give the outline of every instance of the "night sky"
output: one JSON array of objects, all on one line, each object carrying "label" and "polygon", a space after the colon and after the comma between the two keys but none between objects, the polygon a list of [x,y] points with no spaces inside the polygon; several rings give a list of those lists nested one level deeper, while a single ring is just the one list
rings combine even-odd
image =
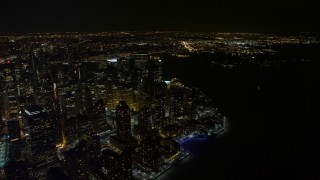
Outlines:
[{"label": "night sky", "polygon": [[167,0],[141,1],[143,0],[108,1],[88,0],[83,2],[66,0],[65,2],[61,1],[44,1],[24,0],[22,1],[15,0],[11,1],[1,1],[0,6],[0,32],[36,32],[69,31],[109,31],[126,30],[130,31],[135,30],[143,31],[154,30],[175,30],[198,31],[217,31],[240,32],[263,32],[267,31],[292,32],[300,32],[305,31],[320,32],[320,18],[319,7],[316,0],[295,1],[289,0],[260,0],[262,1],[242,0]]}]

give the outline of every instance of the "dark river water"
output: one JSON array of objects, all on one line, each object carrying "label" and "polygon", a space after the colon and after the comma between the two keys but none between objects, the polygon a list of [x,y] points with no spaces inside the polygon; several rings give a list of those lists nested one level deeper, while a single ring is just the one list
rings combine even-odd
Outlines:
[{"label": "dark river water", "polygon": [[279,67],[258,69],[245,66],[229,69],[211,65],[210,61],[211,55],[196,55],[188,59],[169,59],[164,62],[165,71],[164,75],[168,77],[177,77],[186,83],[196,86],[212,99],[223,114],[229,118],[227,130],[221,136],[203,141],[189,144],[191,155],[162,175],[158,179],[276,179],[299,179],[303,180],[314,179],[320,179],[318,171],[319,165],[319,140],[316,138],[320,131],[316,124],[319,119],[320,90],[319,71],[316,65],[311,63],[290,63],[284,64]]}]

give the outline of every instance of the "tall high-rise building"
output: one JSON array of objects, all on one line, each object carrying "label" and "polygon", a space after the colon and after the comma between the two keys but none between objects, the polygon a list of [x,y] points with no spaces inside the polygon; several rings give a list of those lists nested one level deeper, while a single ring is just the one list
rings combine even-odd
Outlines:
[{"label": "tall high-rise building", "polygon": [[78,144],[75,147],[68,150],[64,152],[64,156],[66,161],[64,161],[65,165],[65,168],[67,175],[73,179],[102,179],[104,178],[99,178],[99,173],[95,173],[101,169],[101,164],[97,162],[99,162],[98,157],[101,153],[100,137],[96,134],[92,134],[87,136],[80,140]]},{"label": "tall high-rise building", "polygon": [[132,178],[132,151],[129,147],[128,149],[124,149],[120,155],[121,157],[120,163],[122,172],[121,175],[122,175],[121,179],[126,179],[131,180]]},{"label": "tall high-rise building", "polygon": [[26,125],[26,131],[30,136],[30,142],[32,154],[32,167],[33,177],[40,178],[44,177],[46,173],[49,168],[57,165],[56,148],[57,127],[55,120],[47,111],[40,106],[36,105],[28,107],[23,110],[22,115],[25,121]]},{"label": "tall high-rise building", "polygon": [[130,113],[130,109],[128,105],[127,105],[125,101],[120,101],[117,107],[116,108],[116,126],[117,132],[119,137],[122,141],[127,142],[130,140],[131,136],[131,132]]},{"label": "tall high-rise building", "polygon": [[2,96],[2,101],[3,115],[7,118],[17,117],[19,109],[18,99],[17,101],[18,96],[17,83],[15,69],[15,63],[9,60],[4,63],[5,64],[0,64],[0,76],[2,76],[2,83],[1,81],[3,91],[1,92]]},{"label": "tall high-rise building", "polygon": [[102,153],[102,172],[107,175],[107,179],[117,180],[118,179],[126,179],[128,180],[132,179],[132,154],[131,150],[125,148],[122,152],[118,153],[113,151],[109,149],[105,149]]},{"label": "tall high-rise building", "polygon": [[91,91],[90,91],[89,87],[84,84],[81,84],[75,93],[76,107],[77,111],[78,109],[78,114],[81,114],[89,116],[91,115],[93,106],[92,97]]},{"label": "tall high-rise building", "polygon": [[108,129],[107,119],[106,114],[105,105],[102,99],[100,99],[94,104],[93,109],[92,115],[91,117],[93,125],[93,127],[94,131],[98,133],[107,131]]},{"label": "tall high-rise building", "polygon": [[140,126],[148,129],[149,127],[151,130],[152,122],[152,109],[150,108],[144,108],[140,109],[140,110],[138,114],[138,121]]},{"label": "tall high-rise building", "polygon": [[62,109],[65,113],[67,117],[76,116],[78,112],[77,108],[76,107],[76,102],[75,93],[74,91],[72,92],[66,92],[66,94],[62,95],[61,99]]},{"label": "tall high-rise building", "polygon": [[169,108],[170,118],[171,118],[173,122],[171,123],[177,123],[182,116],[185,115],[186,104],[185,101],[185,89],[181,87],[171,87],[171,88],[168,94],[169,96]]},{"label": "tall high-rise building", "polygon": [[67,144],[69,144],[77,140],[78,136],[77,131],[77,121],[76,117],[70,116],[72,117],[68,117],[64,119],[63,123],[64,127],[65,139]]},{"label": "tall high-rise building", "polygon": [[153,109],[153,121],[152,125],[154,128],[158,128],[158,129],[166,125],[163,120],[165,116],[166,106],[165,98],[165,94],[157,94],[155,97],[152,105]]},{"label": "tall high-rise building", "polygon": [[[9,159],[10,148],[10,144],[7,140],[7,137],[5,136],[3,136],[4,141],[0,141],[0,179],[4,179],[5,175],[4,168],[6,165]],[[2,131],[2,127],[0,127],[1,129]]]},{"label": "tall high-rise building", "polygon": [[74,148],[70,148],[69,150],[64,152],[64,156],[65,162],[64,160],[65,171],[70,178],[75,179],[85,179],[88,174],[87,171],[88,167],[87,169],[86,155],[88,154],[86,151],[86,142],[85,140],[81,140]]},{"label": "tall high-rise building", "polygon": [[76,126],[77,138],[80,139],[84,137],[84,136],[88,136],[92,131],[93,130],[92,123],[89,117],[84,115],[79,114],[79,115],[76,116]]},{"label": "tall high-rise building", "polygon": [[2,120],[4,112],[4,93],[5,89],[4,91],[4,85],[3,78],[0,74],[0,122],[2,122]]},{"label": "tall high-rise building", "polygon": [[39,84],[39,96],[38,94],[39,100],[39,104],[48,110],[54,110],[54,94],[55,96],[54,90],[56,89],[56,85],[53,81],[52,75],[48,72],[44,75],[43,75]]},{"label": "tall high-rise building", "polygon": [[38,58],[36,56],[34,51],[34,47],[31,47],[29,54],[29,62],[28,62],[30,65],[31,71],[30,71],[32,82],[33,95],[35,99],[35,102],[38,102],[38,91],[39,77],[38,66],[40,63],[38,62]]},{"label": "tall high-rise building", "polygon": [[20,124],[18,119],[11,119],[7,121],[7,125],[9,137],[11,141],[20,140],[21,136],[21,131]]},{"label": "tall high-rise building", "polygon": [[20,123],[18,119],[11,119],[7,121],[6,120],[8,132],[10,142],[9,155],[9,160],[12,161],[20,160],[21,156],[21,132]]},{"label": "tall high-rise building", "polygon": [[155,137],[148,137],[141,142],[139,150],[139,161],[138,161],[147,171],[156,170],[157,167],[159,167],[160,159],[160,139]]},{"label": "tall high-rise building", "polygon": [[140,66],[144,65],[149,61],[150,57],[150,56],[149,54],[141,53],[137,53],[139,54],[134,54],[133,56],[135,60],[136,65]]}]

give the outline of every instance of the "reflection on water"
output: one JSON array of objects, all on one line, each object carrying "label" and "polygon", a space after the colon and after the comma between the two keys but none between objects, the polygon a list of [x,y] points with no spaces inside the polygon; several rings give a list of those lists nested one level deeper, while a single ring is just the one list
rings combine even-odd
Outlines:
[{"label": "reflection on water", "polygon": [[[156,179],[158,180],[177,179],[186,178],[190,179],[191,178],[195,178],[200,173],[205,177],[208,172],[206,170],[208,166],[210,166],[211,161],[220,154],[214,153],[214,149],[217,143],[216,143],[219,138],[224,136],[228,133],[225,132],[228,128],[223,131],[219,135],[215,137],[213,136],[209,137],[201,135],[197,135],[191,138],[185,139],[187,140],[180,141],[182,148],[190,153],[190,155],[168,170]],[[225,123],[227,124],[228,120],[226,119]]]}]

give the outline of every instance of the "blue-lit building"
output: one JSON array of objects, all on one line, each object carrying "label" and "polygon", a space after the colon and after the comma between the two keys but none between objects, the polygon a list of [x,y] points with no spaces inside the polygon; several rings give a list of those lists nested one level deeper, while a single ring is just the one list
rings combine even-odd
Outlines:
[{"label": "blue-lit building", "polygon": [[7,163],[7,162],[9,159],[9,150],[10,146],[9,142],[6,141],[6,138],[2,138],[0,142],[0,179],[4,179],[5,175],[5,171],[4,168]]}]

